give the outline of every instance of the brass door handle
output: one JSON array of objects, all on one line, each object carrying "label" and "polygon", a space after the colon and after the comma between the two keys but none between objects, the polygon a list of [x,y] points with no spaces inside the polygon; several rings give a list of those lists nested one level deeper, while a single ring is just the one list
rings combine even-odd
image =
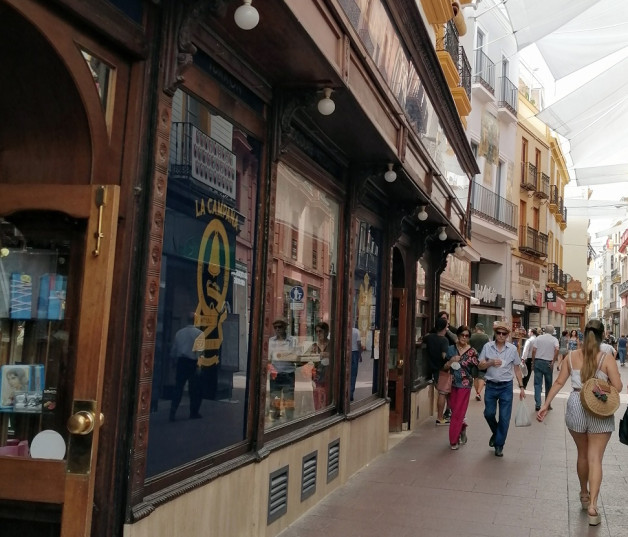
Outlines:
[{"label": "brass door handle", "polygon": [[402,368],[404,364],[404,362],[403,358],[402,358],[397,361],[397,368]]},{"label": "brass door handle", "polygon": [[[95,426],[97,418],[93,412],[82,410],[74,414],[68,419],[67,426],[68,431],[72,434],[82,435],[86,435],[92,432]],[[104,416],[101,412],[98,418],[98,423],[100,427],[104,422]]]}]

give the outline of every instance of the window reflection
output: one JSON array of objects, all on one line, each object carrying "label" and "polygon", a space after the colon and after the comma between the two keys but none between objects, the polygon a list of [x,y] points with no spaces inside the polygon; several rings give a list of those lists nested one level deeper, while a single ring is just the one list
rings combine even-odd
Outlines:
[{"label": "window reflection", "polygon": [[153,476],[243,441],[246,437],[248,381],[250,293],[255,226],[260,144],[227,120],[206,108],[192,97],[178,91],[173,98],[173,118],[160,287],[159,307],[154,364],[150,428],[147,462],[147,476]]},{"label": "window reflection", "polygon": [[88,51],[82,50],[80,51],[89,68],[97,90],[103,109],[106,113],[108,107],[109,95],[112,78],[113,69],[99,58]]},{"label": "window reflection", "polygon": [[377,299],[380,282],[381,250],[381,231],[373,227],[366,222],[360,222],[358,226],[358,235],[357,239],[358,251],[354,273],[354,300],[353,327],[351,333],[352,346],[351,350],[350,395],[351,400],[359,400],[369,396],[377,391],[378,359],[377,347],[373,344],[377,342],[377,328],[379,320],[379,304]]},{"label": "window reflection", "polygon": [[339,213],[339,205],[321,190],[294,170],[283,164],[278,164],[273,257],[273,286],[276,298],[272,305],[273,331],[268,340],[268,376],[266,414],[266,428],[308,415],[333,403],[334,398],[332,373],[335,358],[332,351],[334,344],[332,310],[334,299],[337,258],[337,244]]}]

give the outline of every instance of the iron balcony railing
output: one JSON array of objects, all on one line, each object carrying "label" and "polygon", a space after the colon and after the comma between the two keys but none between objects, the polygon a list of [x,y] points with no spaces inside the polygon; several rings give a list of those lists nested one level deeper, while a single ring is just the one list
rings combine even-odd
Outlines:
[{"label": "iron balcony railing", "polygon": [[562,214],[562,219],[563,223],[567,224],[567,207],[563,207]]},{"label": "iron balcony railing", "polygon": [[553,263],[549,263],[547,266],[548,270],[548,284],[553,285],[558,285],[558,271],[559,269],[557,264]]},{"label": "iron balcony railing", "polygon": [[516,85],[506,77],[500,77],[500,90],[498,103],[498,107],[508,109],[513,115],[517,116],[518,104],[518,90]]},{"label": "iron balcony railing", "polygon": [[628,291],[628,281],[623,281],[619,286],[618,291],[619,295],[623,295],[627,293]]},{"label": "iron balcony railing", "polygon": [[558,271],[558,277],[557,279],[558,287],[564,289],[563,285],[564,281],[564,277],[563,270],[559,268]]},{"label": "iron balcony railing", "polygon": [[469,100],[471,97],[471,67],[464,47],[459,46],[457,60],[458,71],[460,78],[460,85],[465,91]]},{"label": "iron balcony railing", "polygon": [[539,232],[529,226],[525,225],[526,226],[520,226],[519,239],[519,250],[521,251],[537,257],[547,257],[548,241],[548,235]]},{"label": "iron balcony railing", "polygon": [[558,197],[559,199],[558,193],[558,189],[556,185],[551,185],[550,188],[550,205],[558,205]]},{"label": "iron balcony railing", "polygon": [[543,199],[548,199],[550,195],[550,179],[548,175],[542,172],[539,175],[536,196]]},{"label": "iron balcony railing", "polygon": [[558,213],[562,215],[564,208],[564,200],[562,196],[559,196],[557,206],[558,204]]},{"label": "iron balcony railing", "polygon": [[564,272],[563,271],[560,287],[564,290],[568,289],[567,288],[567,285],[571,278],[571,277],[568,273]]},{"label": "iron balcony railing", "polygon": [[493,96],[495,92],[495,63],[480,49],[476,51],[475,61],[476,59],[475,70],[475,74],[473,78],[473,83],[478,83],[485,87]]},{"label": "iron balcony railing", "polygon": [[436,50],[443,50],[449,53],[453,61],[458,65],[459,45],[459,36],[458,31],[452,20],[451,20],[446,23],[443,36],[436,41]]},{"label": "iron balcony railing", "polygon": [[500,196],[481,185],[472,181],[471,204],[472,212],[478,216],[510,231],[517,233],[518,208],[515,204]]},{"label": "iron balcony railing", "polygon": [[192,189],[201,187],[194,182],[210,188],[216,196],[222,199],[231,206],[235,203],[236,183],[236,157],[229,149],[212,139],[202,131],[189,122],[173,122],[170,133],[169,179],[187,182]]},{"label": "iron balcony railing", "polygon": [[529,163],[521,162],[521,187],[527,190],[535,191],[537,186],[537,170],[535,165]]}]

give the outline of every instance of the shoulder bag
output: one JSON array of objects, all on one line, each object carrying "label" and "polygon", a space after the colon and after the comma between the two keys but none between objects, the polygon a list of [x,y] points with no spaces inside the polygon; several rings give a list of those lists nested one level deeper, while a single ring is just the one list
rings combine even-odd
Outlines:
[{"label": "shoulder bag", "polygon": [[[599,418],[606,418],[614,415],[619,407],[620,401],[619,395],[616,389],[608,382],[594,376],[583,383],[580,393],[580,397],[583,408],[590,414]],[[602,363],[606,354],[600,359],[596,373],[599,372]]]}]

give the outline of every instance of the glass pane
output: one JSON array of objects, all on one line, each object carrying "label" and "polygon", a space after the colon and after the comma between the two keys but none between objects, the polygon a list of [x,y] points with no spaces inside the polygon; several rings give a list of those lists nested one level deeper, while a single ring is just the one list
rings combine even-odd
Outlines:
[{"label": "glass pane", "polygon": [[354,298],[350,390],[350,400],[357,400],[363,399],[376,392],[378,375],[376,354],[373,344],[377,327],[379,323],[380,304],[377,299],[380,286],[380,277],[382,233],[365,222],[360,222],[358,228],[358,252],[354,274]]},{"label": "glass pane", "polygon": [[269,305],[274,323],[273,333],[268,334],[268,349],[269,367],[267,385],[266,428],[310,414],[331,404],[334,396],[332,392],[334,363],[333,349],[335,335],[331,330],[336,278],[339,207],[338,203],[298,173],[281,163],[278,167],[275,223],[273,253],[273,286],[277,300]]},{"label": "glass pane", "polygon": [[72,370],[70,356],[73,349],[73,318],[75,314],[68,299],[73,299],[79,270],[77,264],[82,258],[77,245],[82,243],[83,224],[56,213],[22,213],[0,221],[0,454],[22,457],[29,457],[29,448],[39,458],[64,459],[68,433],[64,424],[70,414],[71,397],[67,396],[72,383]]},{"label": "glass pane", "polygon": [[98,93],[100,98],[103,109],[106,113],[108,107],[110,88],[112,77],[113,69],[99,58],[86,50],[81,50],[81,53],[87,64],[91,73]]},{"label": "glass pane", "polygon": [[175,95],[171,141],[176,140],[175,148],[170,155],[153,380],[146,476],[153,476],[241,442],[246,438],[249,374],[250,298],[253,268],[260,144],[240,129],[187,94],[178,91]]}]

